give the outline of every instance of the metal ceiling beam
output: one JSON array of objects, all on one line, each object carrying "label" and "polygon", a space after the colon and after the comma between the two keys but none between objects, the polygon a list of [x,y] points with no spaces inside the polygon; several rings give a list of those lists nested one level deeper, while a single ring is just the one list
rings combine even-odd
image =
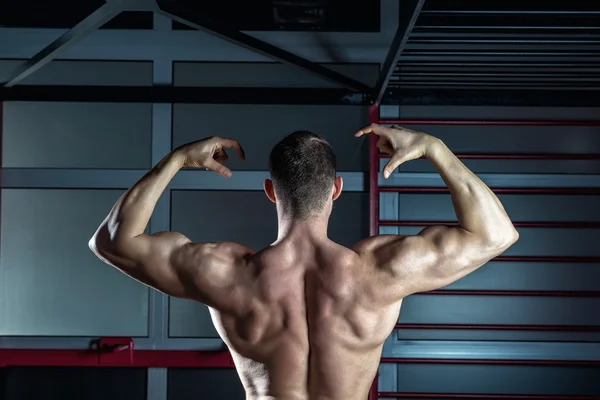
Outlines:
[{"label": "metal ceiling beam", "polygon": [[19,83],[47,64],[62,52],[82,39],[118,15],[122,10],[121,3],[109,1],[82,21],[39,52],[21,65],[12,73],[7,81],[3,84],[0,83],[0,86],[11,87]]},{"label": "metal ceiling beam", "polygon": [[340,88],[286,88],[264,87],[217,87],[129,86],[64,86],[42,85],[20,85],[10,88],[0,88],[0,101],[40,101],[63,102],[98,102],[131,103],[219,104],[278,104],[301,105],[370,105],[370,93],[357,93],[348,89]]},{"label": "metal ceiling beam", "polygon": [[158,0],[157,3],[161,13],[179,22],[198,30],[204,31],[235,44],[259,53],[275,60],[295,66],[321,78],[351,90],[366,93],[371,91],[370,87],[363,83],[279,48],[219,22],[216,22],[194,10],[185,8],[178,4],[173,0]]},{"label": "metal ceiling beam", "polygon": [[380,103],[386,90],[388,82],[393,73],[399,57],[407,43],[410,34],[416,22],[425,1],[426,0],[404,0],[399,2],[400,10],[398,28],[388,53],[381,70],[379,79],[376,85],[374,97],[376,105]]}]

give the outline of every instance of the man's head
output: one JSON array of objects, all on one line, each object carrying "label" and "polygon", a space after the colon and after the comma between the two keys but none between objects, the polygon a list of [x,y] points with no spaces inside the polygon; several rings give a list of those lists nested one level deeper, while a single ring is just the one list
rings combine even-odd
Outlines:
[{"label": "man's head", "polygon": [[331,210],[331,202],[341,195],[342,183],[341,177],[336,178],[336,158],[330,145],[321,137],[314,133],[306,131],[298,131],[289,135],[282,140],[272,149],[269,160],[269,167],[272,180],[265,181],[265,192],[272,201],[279,203],[283,213],[295,219],[304,220],[326,213]]}]

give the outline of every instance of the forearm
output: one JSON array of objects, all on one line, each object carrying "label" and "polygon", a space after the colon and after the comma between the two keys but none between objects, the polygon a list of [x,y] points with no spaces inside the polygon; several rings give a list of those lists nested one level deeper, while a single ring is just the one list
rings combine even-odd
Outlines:
[{"label": "forearm", "polygon": [[491,190],[451,152],[441,140],[433,138],[426,157],[434,165],[449,189],[454,207],[460,226],[464,229],[480,236],[486,240],[494,242],[512,240],[516,234],[514,227],[501,202]]},{"label": "forearm", "polygon": [[108,240],[112,242],[141,235],[146,228],[157,202],[171,180],[183,165],[182,157],[177,153],[171,153],[166,156],[119,199],[100,228],[99,232],[103,230],[109,234]]}]

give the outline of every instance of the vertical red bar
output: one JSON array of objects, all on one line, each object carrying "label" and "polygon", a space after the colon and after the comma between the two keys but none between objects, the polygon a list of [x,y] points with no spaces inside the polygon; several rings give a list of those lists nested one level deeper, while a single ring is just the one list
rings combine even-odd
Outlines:
[{"label": "vertical red bar", "polygon": [[[371,236],[379,234],[379,189],[378,184],[379,162],[380,161],[378,155],[379,151],[376,145],[377,141],[377,137],[374,135],[369,135],[369,178],[370,226],[370,234]],[[370,391],[368,400],[378,400],[378,378],[379,372],[376,375]],[[380,118],[379,113],[379,108],[375,105],[370,107],[369,112],[370,123],[378,123]]]},{"label": "vertical red bar", "polygon": [[[370,164],[369,177],[370,225],[370,236],[378,235],[379,231],[378,227],[379,223],[379,193],[378,182],[379,164],[378,149],[376,145],[377,141],[377,137],[374,135],[369,135],[369,160]],[[371,106],[369,111],[370,123],[379,123],[379,108],[376,106]]]}]

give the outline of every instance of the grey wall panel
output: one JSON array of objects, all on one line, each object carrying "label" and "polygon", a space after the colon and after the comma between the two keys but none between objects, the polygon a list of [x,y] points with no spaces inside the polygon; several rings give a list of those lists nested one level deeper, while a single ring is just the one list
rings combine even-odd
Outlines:
[{"label": "grey wall panel", "polygon": [[492,296],[429,295],[415,295],[405,298],[399,320],[402,323],[427,323],[468,324],[553,325],[600,325],[600,315],[597,311],[600,306],[600,298],[572,298],[538,297]]},{"label": "grey wall panel", "polygon": [[546,367],[510,366],[454,365],[429,365],[399,364],[398,369],[398,391],[409,392],[467,393],[498,394],[542,394],[600,395],[600,382],[597,378],[600,373],[598,367],[568,367],[550,366]]},{"label": "grey wall panel", "polygon": [[[597,206],[600,200],[600,196],[554,195],[497,195],[513,221],[600,221],[600,207]],[[449,194],[401,194],[399,201],[399,220],[457,221]]]},{"label": "grey wall panel", "polygon": [[[243,244],[257,251],[272,244],[277,239],[277,220],[275,207],[262,192],[183,191],[172,191],[171,230],[183,233],[195,242],[230,241]],[[366,214],[368,207],[368,195],[361,193],[344,193],[335,203],[330,222],[329,236],[333,240],[350,247],[368,235],[368,220]],[[188,300],[170,299],[170,336],[179,337],[217,337],[206,306]]]},{"label": "grey wall panel", "polygon": [[220,399],[234,400],[244,400],[246,396],[236,371],[232,369],[182,369],[170,368],[168,372],[168,389],[167,400],[174,400]]},{"label": "grey wall panel", "polygon": [[0,294],[0,335],[22,336],[147,336],[148,289],[144,286],[105,264],[93,255],[87,245],[92,235],[123,191],[113,190],[71,190],[3,189],[2,194],[0,270],[0,280],[2,287]]},{"label": "grey wall panel", "polygon": [[149,168],[151,159],[151,140],[152,104],[82,103],[18,102],[6,102],[4,106],[2,159],[3,167],[12,168],[118,168],[126,169]]},{"label": "grey wall panel", "polygon": [[246,150],[247,162],[242,162],[230,156],[230,167],[235,170],[268,170],[268,156],[273,146],[286,135],[298,130],[310,130],[323,135],[331,144],[336,154],[339,171],[368,171],[368,140],[354,138],[353,133],[362,126],[368,124],[367,107],[351,106],[306,106],[272,105],[185,105],[179,104],[174,106],[173,143],[174,147],[209,136],[231,137],[239,140]]},{"label": "grey wall panel", "polygon": [[[82,85],[147,86],[152,84],[153,74],[153,62],[97,61],[68,61],[54,60],[24,80],[21,84],[40,85]],[[11,74],[25,60],[0,60],[0,82],[7,80]]]},{"label": "grey wall panel", "polygon": [[[174,85],[179,86],[243,87],[307,87],[334,88],[339,86],[290,65],[278,63],[219,63],[215,62],[197,63],[175,62],[174,67]],[[375,85],[379,72],[379,65],[375,64],[321,64],[326,67],[372,86]]]},{"label": "grey wall panel", "polygon": [[[597,244],[600,236],[597,229],[577,229],[555,228],[518,228],[520,236],[518,242],[505,251],[502,255],[511,256],[600,256],[600,248]],[[415,235],[423,229],[419,227],[401,227],[398,233],[406,235]]]}]

